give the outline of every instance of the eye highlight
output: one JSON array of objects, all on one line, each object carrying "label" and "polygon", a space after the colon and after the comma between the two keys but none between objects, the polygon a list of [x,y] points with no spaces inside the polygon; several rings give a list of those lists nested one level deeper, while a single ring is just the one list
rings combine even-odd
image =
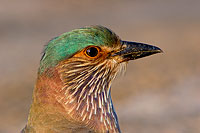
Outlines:
[{"label": "eye highlight", "polygon": [[99,56],[100,52],[100,48],[95,46],[91,46],[89,47],[85,50],[85,54],[89,57],[91,58],[95,58],[95,57]]}]

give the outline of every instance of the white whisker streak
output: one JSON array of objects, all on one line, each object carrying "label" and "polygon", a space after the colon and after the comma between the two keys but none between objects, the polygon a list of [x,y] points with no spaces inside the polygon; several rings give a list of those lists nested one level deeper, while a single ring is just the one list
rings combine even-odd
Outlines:
[{"label": "white whisker streak", "polygon": [[89,105],[89,99],[87,95],[87,103],[86,101],[87,109],[87,113],[89,111],[89,107],[90,103]]},{"label": "white whisker streak", "polygon": [[104,119],[104,124],[106,128],[107,131],[108,129],[108,128],[105,120]]},{"label": "white whisker streak", "polygon": [[94,114],[96,115],[97,110],[97,106],[95,102],[94,104]]},{"label": "white whisker streak", "polygon": [[81,113],[81,117],[82,117],[85,111],[85,108],[84,108]]},{"label": "white whisker streak", "polygon": [[93,96],[94,95],[91,95],[91,99],[92,109],[94,109]]},{"label": "white whisker streak", "polygon": [[[64,85],[61,90],[65,90],[66,99],[64,103],[68,109],[68,114],[74,114],[74,118],[80,117],[79,121],[80,120],[85,121],[87,120],[87,124],[89,124],[89,120],[99,118],[101,122],[105,127],[104,131],[108,131],[110,129],[113,131],[115,131],[118,124],[115,113],[113,107],[110,94],[110,89],[112,80],[116,77],[117,73],[126,71],[126,63],[117,64],[117,61],[111,59],[105,60],[101,63],[97,62],[88,62],[85,60],[78,58],[77,57],[77,61],[67,63],[67,62],[60,67],[58,72],[60,73],[62,81]],[[79,111],[80,115],[77,114]],[[115,127],[112,126],[115,125]]]},{"label": "white whisker streak", "polygon": [[83,118],[82,121],[84,121],[87,116],[87,113],[86,113]]},{"label": "white whisker streak", "polygon": [[92,108],[89,115],[89,119],[91,119],[93,113],[93,109]]},{"label": "white whisker streak", "polygon": [[99,104],[99,108],[102,109],[101,98],[99,95],[98,100]]}]

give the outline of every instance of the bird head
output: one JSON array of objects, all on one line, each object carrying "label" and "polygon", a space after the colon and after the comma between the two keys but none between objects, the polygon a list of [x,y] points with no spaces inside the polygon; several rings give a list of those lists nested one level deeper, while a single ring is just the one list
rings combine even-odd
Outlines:
[{"label": "bird head", "polygon": [[[123,41],[112,31],[102,26],[91,26],[74,30],[63,34],[51,40],[45,48],[41,61],[38,76],[38,82],[36,86],[33,99],[38,102],[44,106],[54,103],[53,107],[61,106],[64,117],[87,127],[95,131],[105,131],[120,132],[116,113],[113,107],[110,91],[110,87],[113,80],[119,72],[124,70],[128,61],[133,60],[154,54],[162,52],[160,48],[150,45],[134,42]],[[55,112],[59,112],[59,109],[55,109]],[[37,100],[42,98],[46,100]]]}]

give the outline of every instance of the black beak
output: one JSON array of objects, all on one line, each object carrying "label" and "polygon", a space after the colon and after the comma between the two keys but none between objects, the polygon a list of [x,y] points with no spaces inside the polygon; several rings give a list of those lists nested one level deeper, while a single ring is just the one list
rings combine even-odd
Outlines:
[{"label": "black beak", "polygon": [[115,53],[113,56],[119,55],[119,56],[123,57],[123,61],[133,60],[144,57],[158,53],[164,52],[161,49],[155,46],[150,45],[136,42],[121,41],[121,46],[122,44],[121,50]]}]

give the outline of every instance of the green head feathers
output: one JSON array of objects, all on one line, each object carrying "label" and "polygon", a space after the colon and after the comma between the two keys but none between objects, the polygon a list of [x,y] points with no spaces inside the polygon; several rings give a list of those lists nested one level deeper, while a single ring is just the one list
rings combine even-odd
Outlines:
[{"label": "green head feathers", "polygon": [[40,64],[39,72],[41,73],[45,71],[48,68],[53,67],[63,60],[69,58],[76,53],[81,50],[90,45],[101,46],[107,46],[112,47],[118,43],[119,39],[117,35],[110,30],[105,27],[101,26],[93,26],[89,27],[86,27],[70,31],[71,32],[67,32],[55,38],[49,42],[45,48],[43,57],[42,58]]}]

